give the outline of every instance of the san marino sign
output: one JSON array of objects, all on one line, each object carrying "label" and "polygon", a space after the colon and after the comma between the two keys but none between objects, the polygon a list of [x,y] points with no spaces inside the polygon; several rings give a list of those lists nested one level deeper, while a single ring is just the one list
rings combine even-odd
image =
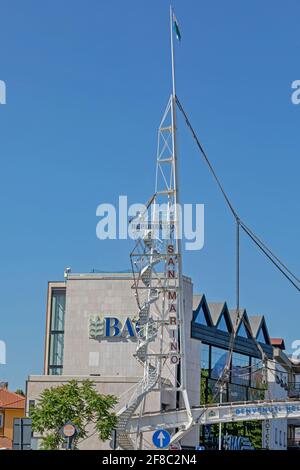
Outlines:
[{"label": "san marino sign", "polygon": [[129,339],[133,340],[136,339],[139,328],[137,323],[132,318],[124,316],[123,317],[111,316],[105,316],[95,315],[89,317],[89,338],[97,340],[113,338],[118,339]]}]

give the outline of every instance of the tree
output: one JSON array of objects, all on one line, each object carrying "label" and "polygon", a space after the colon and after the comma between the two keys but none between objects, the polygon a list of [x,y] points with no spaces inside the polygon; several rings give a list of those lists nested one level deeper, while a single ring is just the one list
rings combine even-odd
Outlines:
[{"label": "tree", "polygon": [[24,391],[21,389],[17,389],[15,393],[21,396],[25,397]]},{"label": "tree", "polygon": [[115,427],[118,419],[112,409],[117,402],[117,398],[112,395],[104,395],[100,394],[95,390],[94,385],[89,379],[79,383],[75,379],[61,386],[44,390],[41,395],[38,404],[31,410],[32,426],[33,431],[40,433],[42,436],[42,448],[45,450],[53,450],[61,448],[64,442],[64,438],[60,435],[60,430],[67,421],[70,421],[76,425],[78,430],[78,434],[74,443],[75,449],[80,441],[88,437],[87,426],[93,423],[100,440],[105,440],[110,438],[112,431]]}]

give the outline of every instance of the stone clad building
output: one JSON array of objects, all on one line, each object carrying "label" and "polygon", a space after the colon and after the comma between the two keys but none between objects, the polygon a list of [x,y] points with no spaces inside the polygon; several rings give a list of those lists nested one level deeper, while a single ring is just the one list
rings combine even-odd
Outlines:
[{"label": "stone clad building", "polygon": [[[133,279],[131,274],[100,274],[93,273],[89,274],[70,274],[65,282],[49,282],[46,321],[44,375],[29,377],[27,384],[27,410],[36,403],[42,390],[65,383],[74,378],[81,380],[89,378],[94,382],[97,390],[102,393],[116,395],[119,399],[117,410],[122,408],[133,393],[136,386],[143,376],[143,369],[134,356],[136,348],[136,330],[137,304],[132,286]],[[200,343],[190,337],[192,314],[192,284],[190,278],[184,277],[184,297],[186,325],[187,362],[189,395],[192,407],[199,405],[200,387],[199,375],[200,365]],[[158,411],[174,407],[174,398],[167,392],[160,394],[154,391],[146,398],[145,411]],[[93,449],[108,448],[109,443],[101,444],[95,434],[82,443],[82,448]],[[198,430],[194,429],[185,439],[187,445],[194,445],[198,438]]]},{"label": "stone clad building", "polygon": [[[27,411],[38,401],[40,393],[47,388],[65,383],[74,378],[80,380],[91,379],[100,393],[117,395],[119,401],[116,410],[121,409],[127,402],[143,375],[143,370],[134,355],[136,348],[137,308],[132,275],[127,273],[92,273],[88,274],[69,274],[64,282],[49,282],[46,314],[45,357],[43,375],[30,375],[27,384]],[[228,308],[226,303],[207,302],[204,295],[193,294],[193,285],[190,278],[184,277],[184,299],[187,388],[191,406],[195,407],[211,401],[216,395],[216,384],[225,364],[233,327],[236,321],[236,312]],[[263,316],[251,316],[241,308],[236,339],[234,344],[229,381],[223,392],[223,402],[251,401],[266,398],[286,398],[289,394],[289,384],[292,379],[288,368],[283,361],[289,362],[288,358],[278,348],[278,344],[270,338],[266,322]],[[286,450],[288,437],[287,420],[275,420],[270,425],[260,424],[261,434],[259,445]],[[181,443],[182,447],[195,448],[199,443],[213,449],[217,440],[212,429],[194,427]],[[152,391],[146,399],[145,411],[164,411],[174,408],[175,400],[171,394]],[[89,437],[78,447],[88,449],[109,448],[110,442],[101,443],[91,427]],[[264,375],[262,369],[261,348],[268,359],[271,371]],[[247,429],[232,430],[232,425],[223,430],[228,434],[238,432],[247,436]],[[152,447],[150,435],[144,448]],[[293,437],[297,431],[297,423],[293,423]]]}]

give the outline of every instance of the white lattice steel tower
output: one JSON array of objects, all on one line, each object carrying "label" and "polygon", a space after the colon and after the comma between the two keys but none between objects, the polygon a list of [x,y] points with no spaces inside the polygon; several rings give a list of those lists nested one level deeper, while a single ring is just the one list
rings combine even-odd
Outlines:
[{"label": "white lattice steel tower", "polygon": [[172,72],[172,92],[158,130],[158,137],[155,193],[143,211],[131,221],[131,229],[136,232],[137,241],[131,256],[132,267],[134,276],[134,288],[138,305],[137,328],[138,342],[135,357],[144,368],[144,375],[131,398],[119,414],[117,433],[118,446],[124,449],[134,449],[142,446],[141,436],[132,436],[127,432],[128,425],[133,415],[142,414],[146,397],[151,392],[158,392],[162,403],[164,393],[168,395],[171,406],[186,410],[186,423],[178,425],[174,421],[174,430],[171,442],[175,442],[186,433],[192,423],[192,418],[186,386],[184,308],[182,266],[181,225],[181,211],[179,193],[176,136],[176,98],[173,35],[174,14],[170,6],[170,25]]}]

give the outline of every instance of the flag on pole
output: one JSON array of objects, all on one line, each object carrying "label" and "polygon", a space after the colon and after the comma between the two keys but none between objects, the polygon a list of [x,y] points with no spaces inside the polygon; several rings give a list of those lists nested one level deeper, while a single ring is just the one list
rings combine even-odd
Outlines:
[{"label": "flag on pole", "polygon": [[180,42],[181,40],[181,34],[179,29],[179,25],[174,13],[173,12],[173,17],[174,29],[176,36],[176,37]]}]

